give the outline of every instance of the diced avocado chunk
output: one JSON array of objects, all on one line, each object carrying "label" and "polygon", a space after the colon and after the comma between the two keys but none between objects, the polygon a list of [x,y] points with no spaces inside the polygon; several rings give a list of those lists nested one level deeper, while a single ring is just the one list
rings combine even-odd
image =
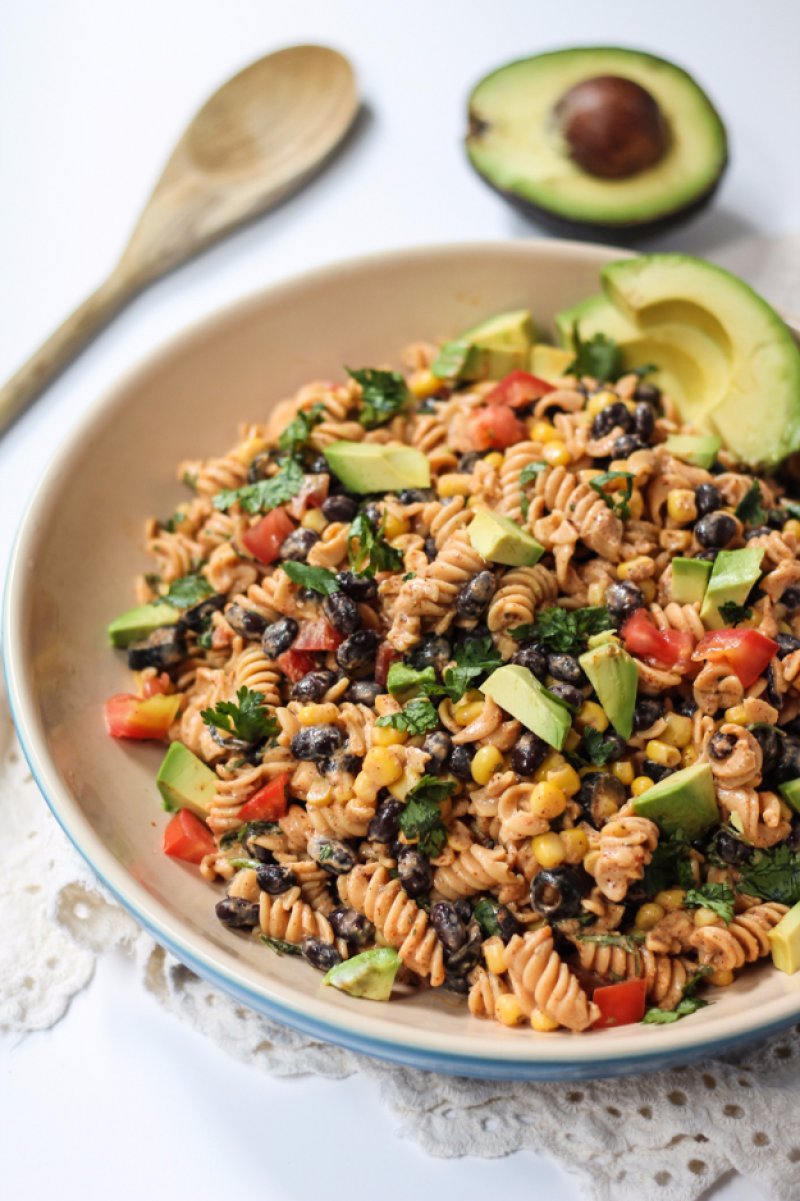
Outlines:
[{"label": "diced avocado chunk", "polygon": [[530,566],[536,564],[546,549],[512,519],[482,508],[476,514],[467,531],[471,545],[486,561],[512,566]]},{"label": "diced avocado chunk", "polygon": [[800,779],[794,779],[786,782],[779,785],[779,791],[784,800],[798,813],[800,813]]},{"label": "diced avocado chunk", "polygon": [[470,380],[501,378],[515,370],[527,368],[535,331],[530,311],[518,310],[498,315],[466,331],[456,339],[445,344],[431,366],[432,373],[439,378]]},{"label": "diced avocado chunk", "polygon": [[384,946],[370,949],[336,965],[327,972],[323,979],[323,983],[332,986],[353,996],[386,1002],[390,996],[396,975],[401,963],[400,956],[393,947]]},{"label": "diced avocado chunk", "polygon": [[185,746],[177,741],[171,743],[160,767],[156,780],[165,808],[170,811],[187,807],[203,819],[207,816],[214,798],[218,781],[215,773]]},{"label": "diced avocado chunk", "polygon": [[426,455],[411,447],[340,440],[325,448],[324,455],[334,473],[349,491],[361,494],[376,492],[399,491],[409,488],[427,488],[430,484],[430,465]]},{"label": "diced avocado chunk", "polygon": [[172,605],[161,602],[154,602],[127,610],[111,622],[108,627],[109,638],[113,646],[123,648],[135,641],[146,637],[156,629],[168,625],[175,624],[181,616],[180,611]]},{"label": "diced avocado chunk", "polygon": [[565,374],[574,357],[570,351],[543,343],[538,343],[533,346],[530,356],[529,371],[535,376],[548,382],[553,382]]},{"label": "diced avocado chunk", "polygon": [[711,573],[712,566],[708,561],[676,557],[672,562],[672,573],[671,594],[672,600],[680,604],[702,603]]},{"label": "diced avocado chunk", "polygon": [[768,932],[768,936],[771,948],[772,959],[775,967],[786,974],[792,974],[800,970],[800,901],[785,914],[774,928]]},{"label": "diced avocado chunk", "polygon": [[618,642],[610,640],[584,653],[578,660],[593,687],[603,708],[616,732],[625,739],[631,737],[638,684],[638,671],[635,661]]},{"label": "diced avocado chunk", "polygon": [[703,762],[698,762],[665,778],[631,801],[635,813],[656,823],[664,833],[671,835],[680,831],[689,842],[698,837],[708,828],[719,821],[719,813],[710,764]]},{"label": "diced avocado chunk", "polygon": [[682,461],[699,468],[708,469],[714,461],[721,446],[721,439],[713,434],[696,435],[684,434],[671,434],[666,440],[664,447],[669,453]]},{"label": "diced avocado chunk", "polygon": [[762,548],[749,547],[731,551],[720,551],[713,565],[700,613],[701,618],[707,627],[714,629],[722,628],[726,624],[718,608],[729,601],[739,605],[744,604],[753,586],[761,576],[760,567],[764,552]]},{"label": "diced avocado chunk", "polygon": [[493,672],[480,687],[481,691],[553,748],[560,750],[563,746],[572,724],[572,716],[568,707],[559,699],[548,691],[528,669],[519,665],[507,664]]}]

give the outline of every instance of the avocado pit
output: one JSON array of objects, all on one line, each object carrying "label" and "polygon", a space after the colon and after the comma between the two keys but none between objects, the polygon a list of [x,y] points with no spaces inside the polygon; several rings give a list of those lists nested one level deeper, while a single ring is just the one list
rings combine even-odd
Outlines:
[{"label": "avocado pit", "polygon": [[570,156],[586,173],[606,179],[624,179],[637,174],[658,163],[666,152],[669,140],[668,127],[657,101],[647,89],[630,79],[613,75],[601,75],[581,81],[566,92],[555,106],[554,115],[569,148]]}]

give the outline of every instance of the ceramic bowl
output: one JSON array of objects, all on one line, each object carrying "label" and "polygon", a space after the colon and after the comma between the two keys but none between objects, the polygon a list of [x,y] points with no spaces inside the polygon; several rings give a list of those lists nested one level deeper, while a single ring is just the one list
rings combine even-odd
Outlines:
[{"label": "ceramic bowl", "polygon": [[791,978],[766,968],[746,973],[695,1016],[667,1026],[632,1026],[584,1035],[542,1035],[472,1018],[454,998],[427,994],[387,1004],[357,1001],[320,984],[320,976],[305,964],[222,929],[214,914],[215,894],[194,869],[163,856],[159,845],[166,820],[153,782],[163,748],[111,740],[103,729],[103,698],[130,687],[124,659],[108,647],[104,629],[111,618],[132,604],[132,580],[148,563],[142,549],[143,518],[170,513],[185,494],[174,473],[179,459],[219,454],[234,440],[239,422],[263,420],[270,407],[310,379],[342,376],[342,365],[395,361],[406,343],[455,333],[500,310],[529,306],[542,330],[549,331],[553,313],[597,291],[599,268],[621,252],[565,241],[517,241],[510,243],[441,246],[389,253],[318,269],[226,308],[168,343],[96,402],[45,473],[21,525],[7,580],[3,639],[9,693],[22,746],[41,790],[66,834],[121,903],[182,961],[244,1004],[323,1040],[415,1067],[488,1078],[580,1078],[648,1070],[714,1053],[779,1027],[800,1015],[800,975]]}]

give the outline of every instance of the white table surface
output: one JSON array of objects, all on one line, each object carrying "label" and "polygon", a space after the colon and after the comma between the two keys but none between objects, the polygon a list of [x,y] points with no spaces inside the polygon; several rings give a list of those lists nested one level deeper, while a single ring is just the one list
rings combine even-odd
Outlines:
[{"label": "white table surface", "polygon": [[[361,83],[366,110],[356,135],[324,175],[283,208],[213,249],[140,297],[0,442],[0,576],[32,484],[88,402],[171,333],[230,299],[319,262],[399,244],[530,235],[539,232],[484,187],[467,166],[461,147],[465,98],[473,81],[505,60],[572,43],[628,44],[671,56],[697,74],[726,117],[732,137],[732,165],[712,212],[650,246],[704,252],[740,235],[789,232],[800,210],[800,161],[796,153],[800,8],[780,0],[675,0],[659,6],[635,0],[561,0],[550,6],[518,0],[407,0],[403,3],[324,0],[110,0],[7,0],[0,8],[0,378],[5,377],[108,272],[173,140],[202,97],[234,70],[270,50],[299,41],[325,41],[351,56]],[[141,1196],[230,1197],[233,1190],[273,1201],[306,1198],[321,1189],[329,1201],[352,1197],[353,1177],[342,1165],[357,1154],[359,1188],[389,1201],[432,1196],[477,1201],[492,1193],[514,1201],[578,1197],[576,1184],[551,1162],[523,1153],[498,1162],[431,1160],[394,1135],[391,1120],[367,1082],[274,1081],[237,1062],[159,1009],[139,985],[132,964],[111,955],[57,1028],[14,1044],[0,1041],[0,1155],[3,1198],[50,1197],[140,1201]],[[722,1201],[756,1201],[758,1187],[737,1178],[712,1191]]]}]

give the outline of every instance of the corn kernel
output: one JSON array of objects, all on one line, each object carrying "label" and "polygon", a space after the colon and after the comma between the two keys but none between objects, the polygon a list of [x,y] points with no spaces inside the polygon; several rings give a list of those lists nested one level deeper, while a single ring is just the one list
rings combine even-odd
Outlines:
[{"label": "corn kernel", "polygon": [[552,820],[560,816],[567,807],[568,799],[566,793],[554,784],[546,781],[534,785],[529,798],[529,808],[533,815],[548,821]]},{"label": "corn kernel", "polygon": [[685,899],[685,890],[678,888],[674,888],[660,891],[654,898],[656,904],[660,905],[666,912],[673,912],[679,910],[683,907]]},{"label": "corn kernel", "polygon": [[485,964],[489,971],[497,975],[502,974],[505,970],[505,947],[500,936],[494,936],[483,942],[482,950]]},{"label": "corn kernel", "polygon": [[660,736],[661,740],[682,750],[691,743],[693,726],[691,718],[675,713],[668,713],[665,718],[666,725]]},{"label": "corn kernel", "polygon": [[370,749],[364,759],[363,764],[363,770],[372,781],[379,787],[385,787],[399,780],[403,774],[403,766],[396,756],[392,754],[390,748],[377,746]]},{"label": "corn kernel", "polygon": [[688,746],[682,751],[681,758],[681,763],[683,767],[688,767],[693,765],[699,759],[699,753],[694,746]]},{"label": "corn kernel", "polygon": [[631,791],[633,796],[637,797],[641,795],[645,792],[652,786],[653,782],[649,777],[643,775],[641,776],[635,777],[631,785]]},{"label": "corn kernel", "polygon": [[[398,800],[405,800],[408,793],[412,787],[418,783],[421,776],[420,771],[412,769],[407,764],[403,772],[398,780],[388,786],[388,790],[393,797]],[[444,818],[445,805],[449,805],[449,801],[442,804],[442,814]]]},{"label": "corn kernel", "polygon": [[581,783],[580,777],[575,769],[569,764],[565,763],[547,775],[546,781],[554,785],[559,788],[569,797],[573,796],[580,791]]},{"label": "corn kernel", "polygon": [[488,466],[495,470],[499,470],[504,461],[504,455],[498,451],[495,451],[485,456],[483,462]]},{"label": "corn kernel", "polygon": [[326,780],[322,787],[309,790],[306,799],[306,806],[313,808],[322,808],[332,804],[335,798],[333,788]]},{"label": "corn kernel", "polygon": [[338,707],[332,703],[302,705],[298,710],[296,715],[299,723],[304,726],[319,724],[330,724],[335,722],[339,714]]},{"label": "corn kernel", "polygon": [[589,875],[595,876],[596,865],[600,856],[600,851],[597,849],[593,849],[588,852],[583,861],[583,866]]},{"label": "corn kernel", "polygon": [[320,533],[329,524],[320,508],[311,508],[306,511],[301,520],[301,527]]},{"label": "corn kernel", "polygon": [[652,902],[648,902],[643,904],[638,908],[635,919],[635,925],[637,929],[644,931],[652,929],[661,918],[665,916],[665,911],[659,904]]},{"label": "corn kernel", "polygon": [[471,493],[472,481],[470,475],[462,473],[447,473],[440,476],[437,481],[437,492],[440,497],[445,498],[456,496],[467,496]]},{"label": "corn kernel", "polygon": [[609,766],[610,773],[624,785],[628,787],[632,784],[634,777],[634,765],[628,760],[619,760]]},{"label": "corn kernel", "polygon": [[727,722],[734,724],[742,725],[747,724],[747,711],[743,705],[737,705],[726,710],[725,714],[725,718]]},{"label": "corn kernel", "polygon": [[364,801],[369,801],[374,800],[378,789],[366,772],[362,770],[357,775],[353,783],[353,791],[356,797]]},{"label": "corn kernel", "polygon": [[658,739],[652,739],[646,744],[645,753],[649,760],[661,766],[676,767],[680,761],[681,757],[679,750],[666,742]]},{"label": "corn kernel", "polygon": [[554,831],[536,836],[532,840],[532,849],[538,865],[545,869],[555,868],[565,861],[565,850],[560,836]]},{"label": "corn kernel", "polygon": [[634,520],[640,520],[644,511],[644,500],[642,494],[638,489],[634,489],[628,503],[629,517]]},{"label": "corn kernel", "polygon": [[564,757],[557,752],[551,751],[542,762],[538,769],[534,772],[533,779],[537,782],[548,779],[551,774],[555,772],[566,763]]},{"label": "corn kernel", "polygon": [[693,919],[695,926],[701,928],[711,926],[724,925],[723,920],[712,910],[702,907],[694,911]]},{"label": "corn kernel", "polygon": [[407,517],[390,512],[386,516],[384,522],[384,533],[386,538],[390,540],[408,533],[411,528],[411,523]]},{"label": "corn kernel", "polygon": [[497,997],[495,1004],[495,1019],[506,1026],[516,1026],[522,1022],[524,1015],[519,1002],[513,993],[506,993]]},{"label": "corn kernel", "polygon": [[589,850],[588,837],[583,829],[576,827],[560,831],[560,835],[565,854],[565,861],[570,864],[577,864],[582,862]]},{"label": "corn kernel", "polygon": [[408,732],[403,730],[399,730],[389,726],[380,726],[376,724],[372,727],[371,740],[373,746],[385,747],[402,744],[406,742],[408,738]]},{"label": "corn kernel", "polygon": [[589,726],[601,733],[605,731],[609,725],[608,717],[602,707],[598,704],[592,701],[585,701],[578,713],[576,719],[577,724],[581,727]]},{"label": "corn kernel", "polygon": [[571,461],[571,455],[563,441],[556,441],[554,440],[547,443],[543,446],[542,455],[543,459],[551,466],[567,466]]},{"label": "corn kernel", "polygon": [[645,578],[649,578],[654,569],[654,564],[652,559],[647,556],[641,555],[617,565],[617,578],[624,581],[632,579],[639,583]]},{"label": "corn kernel", "polygon": [[578,750],[581,744],[581,738],[577,731],[572,727],[568,732],[564,742],[564,749],[574,752]]},{"label": "corn kernel", "polygon": [[471,774],[474,781],[480,785],[486,785],[491,777],[503,763],[503,756],[496,746],[483,746],[476,752],[471,765]]},{"label": "corn kernel", "polygon": [[604,390],[594,394],[589,400],[586,406],[586,411],[593,417],[599,413],[609,405],[616,402],[619,398],[615,393],[608,390]]},{"label": "corn kernel", "polygon": [[800,537],[800,520],[794,519],[790,519],[784,523],[782,528],[784,533],[791,534],[796,537]]},{"label": "corn kernel", "polygon": [[619,806],[611,797],[606,796],[593,803],[592,810],[594,819],[601,825],[613,818],[619,812]]},{"label": "corn kernel", "polygon": [[533,420],[529,426],[529,431],[531,440],[544,443],[560,440],[560,436],[551,423],[540,420]]},{"label": "corn kernel", "polygon": [[687,524],[694,521],[697,517],[697,509],[693,489],[672,489],[668,494],[667,505],[667,512],[670,518],[680,524]]},{"label": "corn kernel", "polygon": [[553,1032],[559,1028],[559,1023],[545,1012],[538,1008],[534,1008],[530,1016],[530,1024],[533,1029],[538,1032],[545,1033]]},{"label": "corn kernel", "polygon": [[726,987],[731,985],[734,981],[735,977],[733,971],[729,969],[718,969],[711,972],[706,979],[711,984],[717,987]]},{"label": "corn kernel", "polygon": [[418,400],[426,399],[436,394],[442,388],[442,380],[437,377],[429,370],[423,369],[413,373],[407,381],[409,390]]},{"label": "corn kernel", "polygon": [[637,582],[647,604],[651,604],[655,599],[657,591],[655,581],[649,578]]},{"label": "corn kernel", "polygon": [[235,458],[245,466],[249,466],[250,464],[257,455],[268,447],[269,443],[263,439],[258,437],[252,437],[239,445],[233,452],[233,457]]},{"label": "corn kernel", "polygon": [[587,592],[587,599],[590,606],[597,606],[605,604],[605,588],[603,584],[598,581],[596,581],[589,585]]}]

